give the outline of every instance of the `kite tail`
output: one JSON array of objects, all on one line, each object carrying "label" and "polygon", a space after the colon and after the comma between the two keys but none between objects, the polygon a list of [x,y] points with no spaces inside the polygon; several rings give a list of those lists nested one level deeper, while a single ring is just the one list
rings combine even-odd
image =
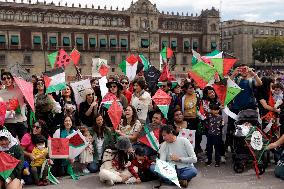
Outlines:
[{"label": "kite tail", "polygon": [[68,163],[67,168],[67,173],[70,175],[73,180],[79,180],[79,176],[77,175],[75,175],[73,168],[71,164],[72,163]]}]

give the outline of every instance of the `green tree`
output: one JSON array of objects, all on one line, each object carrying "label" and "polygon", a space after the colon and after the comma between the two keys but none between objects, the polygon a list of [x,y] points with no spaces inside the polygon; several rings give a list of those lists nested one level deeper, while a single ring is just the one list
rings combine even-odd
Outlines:
[{"label": "green tree", "polygon": [[253,55],[254,59],[264,63],[266,61],[270,63],[272,69],[272,63],[278,61],[283,60],[284,56],[284,38],[280,37],[269,37],[267,38],[263,38],[258,40],[253,43]]}]

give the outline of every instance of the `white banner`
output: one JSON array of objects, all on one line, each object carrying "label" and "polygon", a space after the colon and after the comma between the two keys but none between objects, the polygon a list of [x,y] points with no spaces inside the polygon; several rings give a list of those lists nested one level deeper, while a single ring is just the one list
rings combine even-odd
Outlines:
[{"label": "white banner", "polygon": [[92,88],[90,82],[90,80],[88,79],[84,80],[83,80],[76,82],[70,84],[74,92],[75,98],[76,103],[79,105],[80,105],[80,103],[84,101],[86,97],[85,96],[85,89]]},{"label": "white banner", "polygon": [[103,64],[107,65],[107,60],[98,58],[92,58],[92,77],[101,77],[101,75],[98,70],[99,70],[100,66]]}]

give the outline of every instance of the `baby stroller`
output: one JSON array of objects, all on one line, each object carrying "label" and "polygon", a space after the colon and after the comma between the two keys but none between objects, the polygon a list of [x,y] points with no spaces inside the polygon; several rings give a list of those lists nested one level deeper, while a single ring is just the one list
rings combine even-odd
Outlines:
[{"label": "baby stroller", "polygon": [[[245,170],[246,166],[254,164],[255,170],[257,175],[262,175],[265,171],[265,167],[262,160],[257,162],[255,160],[257,159],[252,151],[252,150],[248,144],[247,140],[247,136],[253,131],[257,131],[258,133],[262,133],[260,129],[260,124],[258,120],[258,113],[256,110],[248,109],[246,110],[240,111],[238,115],[238,118],[235,122],[235,128],[233,140],[233,145],[234,151],[232,156],[233,160],[233,168],[236,173],[241,173]],[[262,154],[259,156],[262,157]]]}]

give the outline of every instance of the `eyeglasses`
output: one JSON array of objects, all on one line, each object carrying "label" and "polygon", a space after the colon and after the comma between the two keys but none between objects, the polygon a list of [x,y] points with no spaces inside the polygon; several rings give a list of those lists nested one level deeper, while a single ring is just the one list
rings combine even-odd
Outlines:
[{"label": "eyeglasses", "polygon": [[109,88],[117,88],[117,86],[115,85],[113,85]]},{"label": "eyeglasses", "polygon": [[130,84],[127,82],[121,82],[121,84]]},{"label": "eyeglasses", "polygon": [[10,77],[2,77],[2,80],[10,80],[12,78]]},{"label": "eyeglasses", "polygon": [[87,94],[87,96],[92,96],[90,95],[94,96],[94,93],[89,93],[91,94]]}]

